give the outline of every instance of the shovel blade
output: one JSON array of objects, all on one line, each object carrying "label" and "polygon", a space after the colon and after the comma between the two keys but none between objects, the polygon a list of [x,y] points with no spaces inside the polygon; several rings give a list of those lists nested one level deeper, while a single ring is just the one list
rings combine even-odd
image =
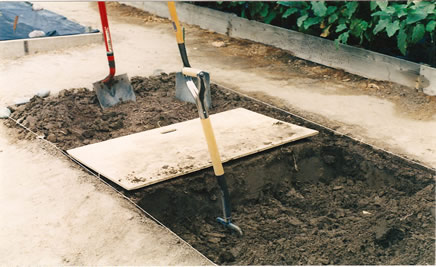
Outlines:
[{"label": "shovel blade", "polygon": [[136,97],[134,93],[132,85],[131,85],[127,74],[118,75],[113,77],[109,82],[100,81],[93,83],[93,87],[95,91],[101,107],[104,109],[105,108],[113,106],[121,102],[130,101],[136,101]]},{"label": "shovel blade", "polygon": [[[187,86],[186,81],[187,78],[180,72],[176,72],[176,90],[175,94],[177,99],[184,102],[187,102],[196,104],[195,98],[194,97]],[[212,104],[210,88],[210,78],[209,74],[205,72],[205,78],[206,86],[205,99],[208,106],[208,107],[212,107]],[[197,78],[191,78],[196,85],[197,83]]]}]

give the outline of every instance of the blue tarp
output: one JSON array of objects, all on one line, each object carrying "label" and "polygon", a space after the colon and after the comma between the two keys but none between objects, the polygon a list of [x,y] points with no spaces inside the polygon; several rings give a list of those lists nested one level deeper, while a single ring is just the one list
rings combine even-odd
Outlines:
[{"label": "blue tarp", "polygon": [[[29,38],[29,33],[35,30],[43,31],[48,36],[57,36],[79,34],[86,32],[86,28],[77,23],[70,21],[65,17],[44,9],[42,10],[32,10],[32,4],[28,2],[0,2],[0,40],[9,40]],[[15,33],[13,29],[14,21],[16,16],[19,16],[17,27]]]}]

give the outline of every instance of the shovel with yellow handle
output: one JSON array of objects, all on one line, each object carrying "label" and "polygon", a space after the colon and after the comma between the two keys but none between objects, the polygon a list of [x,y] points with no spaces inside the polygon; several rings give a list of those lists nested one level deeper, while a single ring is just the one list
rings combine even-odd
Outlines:
[{"label": "shovel with yellow handle", "polygon": [[223,214],[223,218],[219,217],[216,220],[227,228],[237,232],[241,235],[243,234],[240,228],[231,222],[231,215],[230,198],[223,167],[218,148],[211,123],[208,112],[210,105],[210,85],[209,74],[204,71],[196,69],[190,67],[185,49],[183,36],[177,16],[174,2],[168,2],[169,9],[173,22],[182,59],[184,66],[182,70],[176,77],[176,97],[180,100],[195,103],[197,107],[203,130],[205,136],[215,175],[221,191],[221,195]]},{"label": "shovel with yellow handle", "polygon": [[[191,66],[189,62],[186,50],[183,30],[180,25],[176,11],[175,2],[168,2],[168,6],[173,23],[173,27],[176,33],[176,38],[179,50],[183,64],[183,67],[190,68]],[[176,82],[178,81],[179,87],[176,87],[176,97],[181,100],[187,102],[196,103],[195,99],[191,96],[192,95],[185,93],[189,91],[184,82],[185,79],[183,74],[180,72],[176,72]],[[207,86],[205,94],[207,104],[210,108],[212,106],[210,88],[211,87]],[[208,85],[210,84],[210,80],[208,72],[203,72],[204,78]],[[197,81],[197,77],[192,77],[195,83]]]}]

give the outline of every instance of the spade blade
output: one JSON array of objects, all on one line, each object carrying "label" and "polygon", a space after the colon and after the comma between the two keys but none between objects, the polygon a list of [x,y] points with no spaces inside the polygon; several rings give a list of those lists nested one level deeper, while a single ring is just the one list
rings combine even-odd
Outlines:
[{"label": "spade blade", "polygon": [[130,101],[136,101],[136,97],[134,93],[132,85],[131,85],[127,74],[118,75],[113,77],[109,82],[98,81],[93,84],[94,89],[96,92],[100,105],[103,109],[109,107],[113,106],[121,102]]},{"label": "spade blade", "polygon": [[[182,72],[177,72],[176,75],[176,98],[180,100],[180,101],[192,103],[196,104],[195,98],[194,97],[191,93],[186,83],[186,82],[188,78],[181,73]],[[211,95],[210,88],[210,77],[208,73],[204,72],[205,78],[205,86],[206,88],[205,97],[208,107],[212,107]],[[194,78],[190,78],[193,80],[194,84],[197,84],[197,78],[192,77]]]}]

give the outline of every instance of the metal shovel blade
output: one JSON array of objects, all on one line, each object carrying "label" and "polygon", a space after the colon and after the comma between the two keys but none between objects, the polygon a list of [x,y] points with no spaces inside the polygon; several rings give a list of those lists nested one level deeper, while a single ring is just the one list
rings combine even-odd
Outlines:
[{"label": "metal shovel blade", "polygon": [[[186,81],[187,77],[184,76],[181,72],[177,72],[176,75],[176,98],[182,101],[196,104],[195,98],[194,97],[187,86]],[[206,90],[205,97],[208,107],[212,107],[212,104],[210,88],[210,77],[208,73],[204,72],[205,76]],[[190,78],[193,80],[194,84],[197,84],[197,79],[199,78]]]},{"label": "metal shovel blade", "polygon": [[127,75],[128,74],[124,74],[115,76],[107,82],[100,81],[93,83],[94,90],[96,91],[97,97],[99,101],[100,105],[103,109],[109,107],[113,106],[121,102],[130,101],[136,101],[136,97],[133,90],[132,86]]}]

